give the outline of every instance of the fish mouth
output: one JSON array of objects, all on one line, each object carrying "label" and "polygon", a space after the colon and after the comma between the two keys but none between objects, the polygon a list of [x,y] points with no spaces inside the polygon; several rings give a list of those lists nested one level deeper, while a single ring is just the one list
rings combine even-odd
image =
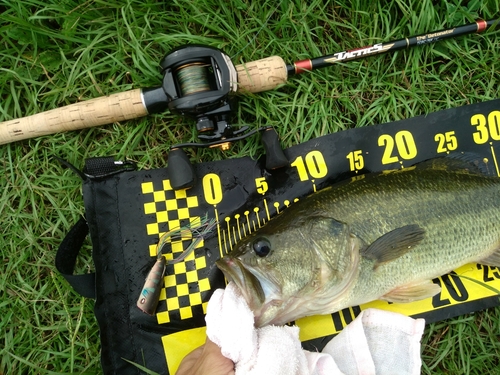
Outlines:
[{"label": "fish mouth", "polygon": [[222,271],[229,282],[234,282],[240,291],[253,312],[256,319],[262,314],[271,299],[274,300],[279,294],[279,289],[276,284],[263,275],[263,273],[253,268],[245,266],[238,258],[224,257],[216,262],[217,267]]}]

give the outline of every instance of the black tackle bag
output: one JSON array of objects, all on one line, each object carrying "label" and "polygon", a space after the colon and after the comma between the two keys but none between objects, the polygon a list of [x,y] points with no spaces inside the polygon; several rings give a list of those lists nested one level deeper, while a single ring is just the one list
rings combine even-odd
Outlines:
[{"label": "black tackle bag", "polygon": [[[266,170],[264,159],[254,160],[248,157],[198,164],[194,166],[196,180],[192,189],[172,189],[167,169],[136,170],[130,162],[116,162],[109,157],[86,160],[84,171],[79,173],[83,180],[84,217],[74,225],[61,244],[56,257],[56,266],[77,292],[86,297],[95,298],[94,312],[99,325],[101,344],[101,364],[105,374],[144,374],[144,368],[159,374],[175,374],[182,357],[205,342],[205,314],[208,301],[214,289],[225,287],[225,279],[214,262],[231,251],[237,241],[258,229],[298,200],[340,179],[362,178],[363,173],[402,168],[453,151],[473,152],[493,162],[500,159],[496,157],[500,116],[500,99],[487,102],[451,109],[415,118],[381,125],[349,130],[317,138],[284,150],[289,165],[275,170]],[[434,321],[496,305],[498,300],[490,289],[478,287],[477,283],[459,279],[449,284],[444,277],[434,281],[442,284],[443,295],[402,307],[384,302],[346,309],[327,316],[308,317],[295,322],[300,328],[303,348],[318,351],[365,307],[378,307]],[[156,260],[156,247],[161,235],[176,228],[197,224],[206,217],[217,221],[213,230],[183,262],[167,265],[156,314],[151,317],[135,306],[146,278]],[[90,235],[95,273],[74,276],[75,261],[88,233]],[[167,260],[175,258],[191,244],[193,238],[173,237],[163,252]],[[479,269],[468,274],[482,282],[485,273],[499,271]],[[496,122],[496,133],[486,134],[488,122]]]}]

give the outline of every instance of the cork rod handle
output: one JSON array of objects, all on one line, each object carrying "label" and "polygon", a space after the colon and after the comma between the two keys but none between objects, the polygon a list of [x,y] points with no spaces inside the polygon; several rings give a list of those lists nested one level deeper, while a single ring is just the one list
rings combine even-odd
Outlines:
[{"label": "cork rod handle", "polygon": [[140,117],[147,115],[147,111],[142,101],[141,93],[141,89],[136,89],[125,92],[97,98],[77,103],[18,119],[8,121],[0,123],[0,145],[16,141],[64,131],[68,131],[82,129]]},{"label": "cork rod handle", "polygon": [[277,55],[235,66],[237,72],[238,82],[238,91],[254,93],[272,90],[277,88],[280,85],[286,83],[288,76],[287,67],[283,59]]}]

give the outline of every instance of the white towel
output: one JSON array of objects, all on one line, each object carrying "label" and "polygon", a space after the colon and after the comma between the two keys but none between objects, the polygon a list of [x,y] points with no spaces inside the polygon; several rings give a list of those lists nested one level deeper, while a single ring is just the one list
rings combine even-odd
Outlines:
[{"label": "white towel", "polygon": [[322,353],[303,351],[299,338],[299,328],[295,326],[268,326],[255,329],[253,314],[238,289],[233,283],[229,283],[225,290],[219,289],[215,291],[208,304],[206,319],[208,338],[221,348],[222,354],[234,362],[236,375],[277,375],[281,374],[294,375],[368,375],[383,374],[416,375],[420,374],[421,361],[420,356],[420,342],[425,323],[423,319],[413,319],[400,314],[374,309],[366,309],[348,326],[326,345]]}]

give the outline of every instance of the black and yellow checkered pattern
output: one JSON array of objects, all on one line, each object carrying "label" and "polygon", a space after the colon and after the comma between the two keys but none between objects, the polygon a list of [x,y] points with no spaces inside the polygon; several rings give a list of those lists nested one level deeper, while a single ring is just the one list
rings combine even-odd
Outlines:
[{"label": "black and yellow checkered pattern", "polygon": [[[195,250],[183,261],[172,265],[168,265],[164,281],[164,287],[160,295],[160,301],[166,301],[166,311],[159,310],[157,314],[158,324],[168,323],[175,319],[188,319],[193,317],[193,308],[201,309],[206,313],[206,304],[202,300],[202,293],[211,289],[209,279],[201,276],[199,272],[207,267],[206,257]],[[154,215],[155,220],[147,224],[146,229],[148,235],[153,236],[157,239],[167,232],[174,229],[187,226],[195,226],[200,223],[200,216],[195,214],[196,209],[199,205],[197,196],[188,196],[187,190],[174,190],[171,186],[169,180],[163,180],[160,187],[151,182],[145,182],[141,184],[142,194],[152,197],[151,201],[144,203],[144,212],[148,215]],[[167,261],[178,257],[190,244],[192,237],[183,237],[179,240],[169,240],[171,252],[163,251]],[[151,244],[149,250],[150,256],[156,257],[157,245]],[[197,247],[204,246],[203,240]]]}]

